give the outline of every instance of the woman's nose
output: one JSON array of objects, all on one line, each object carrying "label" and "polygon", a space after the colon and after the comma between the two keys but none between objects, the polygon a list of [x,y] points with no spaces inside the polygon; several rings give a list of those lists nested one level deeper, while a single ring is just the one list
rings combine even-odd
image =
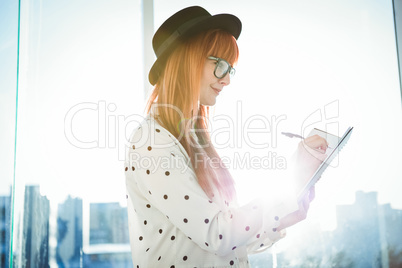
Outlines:
[{"label": "woman's nose", "polygon": [[230,74],[228,73],[222,78],[221,78],[219,82],[224,85],[226,86],[230,84]]}]

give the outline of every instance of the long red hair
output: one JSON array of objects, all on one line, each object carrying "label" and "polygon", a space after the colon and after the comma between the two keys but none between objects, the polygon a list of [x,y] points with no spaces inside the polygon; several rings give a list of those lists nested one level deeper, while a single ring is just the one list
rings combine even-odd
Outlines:
[{"label": "long red hair", "polygon": [[207,56],[213,56],[225,59],[232,65],[237,62],[239,51],[235,38],[230,34],[221,30],[210,30],[201,33],[178,45],[169,57],[162,73],[157,82],[153,91],[148,100],[146,110],[149,114],[153,104],[157,103],[158,122],[178,139],[188,153],[193,167],[197,176],[198,182],[208,196],[212,197],[215,189],[230,202],[235,196],[234,181],[227,168],[223,165],[222,161],[211,142],[208,126],[209,107],[199,104],[201,75]]}]

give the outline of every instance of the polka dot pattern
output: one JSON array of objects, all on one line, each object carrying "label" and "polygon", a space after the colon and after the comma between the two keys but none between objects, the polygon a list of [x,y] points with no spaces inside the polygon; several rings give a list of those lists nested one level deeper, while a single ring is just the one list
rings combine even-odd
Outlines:
[{"label": "polka dot pattern", "polygon": [[[130,222],[137,222],[130,228],[130,238],[134,251],[133,260],[137,260],[133,267],[173,267],[182,261],[185,266],[194,267],[207,258],[214,259],[213,266],[235,266],[244,259],[243,265],[247,263],[246,256],[238,258],[242,248],[246,246],[255,250],[271,245],[280,237],[280,232],[276,230],[282,212],[274,211],[265,211],[265,205],[258,201],[252,202],[246,207],[239,208],[232,200],[222,198],[218,192],[207,197],[199,186],[191,166],[184,171],[177,166],[167,165],[162,165],[158,157],[175,161],[186,158],[183,147],[177,139],[157,123],[153,126],[155,135],[149,126],[139,128],[137,133],[153,136],[156,141],[148,141],[144,144],[133,142],[141,136],[135,136],[131,142],[131,149],[141,158],[150,160],[148,165],[141,165],[136,162],[126,162],[124,166],[127,185],[127,201],[132,203],[129,213]],[[168,142],[172,145],[165,148],[157,147]],[[178,248],[185,249],[180,251],[172,250]],[[210,233],[217,229],[220,233]]]}]

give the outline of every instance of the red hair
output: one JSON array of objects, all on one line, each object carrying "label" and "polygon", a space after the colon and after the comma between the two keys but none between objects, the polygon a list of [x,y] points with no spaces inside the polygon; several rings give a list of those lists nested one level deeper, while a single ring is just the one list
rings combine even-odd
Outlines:
[{"label": "red hair", "polygon": [[201,74],[208,56],[223,58],[233,65],[237,61],[239,53],[235,38],[230,34],[221,30],[210,30],[199,34],[178,45],[167,61],[163,71],[159,78],[151,95],[148,100],[146,109],[149,114],[153,103],[158,104],[158,121],[163,126],[179,140],[189,155],[199,183],[208,196],[212,197],[214,188],[218,190],[224,197],[230,200],[235,197],[234,181],[227,168],[223,165],[222,161],[211,142],[207,122],[209,114],[209,108],[199,104]]}]

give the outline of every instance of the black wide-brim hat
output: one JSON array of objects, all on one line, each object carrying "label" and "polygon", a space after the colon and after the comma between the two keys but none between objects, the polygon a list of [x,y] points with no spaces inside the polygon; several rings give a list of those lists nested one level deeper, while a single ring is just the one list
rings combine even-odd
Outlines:
[{"label": "black wide-brim hat", "polygon": [[181,42],[203,31],[214,29],[221,29],[226,31],[233,35],[237,39],[241,33],[242,25],[240,20],[236,16],[229,14],[218,14],[213,16],[203,8],[198,6],[192,6],[179,11],[167,19],[159,28],[154,35],[152,42],[153,48],[157,58],[149,73],[149,80],[152,85],[156,84],[169,56],[177,46]]}]

